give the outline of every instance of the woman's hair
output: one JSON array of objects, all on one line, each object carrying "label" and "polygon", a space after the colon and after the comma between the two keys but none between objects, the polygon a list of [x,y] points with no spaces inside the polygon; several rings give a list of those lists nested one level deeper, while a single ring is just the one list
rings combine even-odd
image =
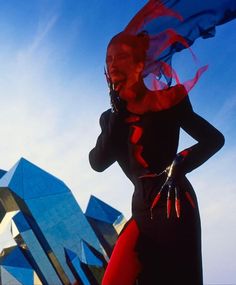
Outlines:
[{"label": "woman's hair", "polygon": [[114,36],[111,40],[108,45],[108,47],[113,44],[124,44],[132,48],[133,50],[133,54],[135,61],[140,62],[145,62],[146,58],[146,54],[149,47],[149,37],[147,32],[144,31],[136,35],[132,35],[124,32],[122,32]]}]

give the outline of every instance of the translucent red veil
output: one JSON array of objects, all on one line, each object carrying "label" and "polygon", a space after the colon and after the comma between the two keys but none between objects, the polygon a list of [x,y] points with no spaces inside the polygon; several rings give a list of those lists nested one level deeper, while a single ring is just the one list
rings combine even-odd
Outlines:
[{"label": "translucent red veil", "polygon": [[[149,47],[146,53],[146,58],[145,67],[143,73],[143,78],[151,74],[155,79],[153,82],[154,88],[159,90],[169,87],[174,79],[177,84],[180,83],[177,73],[171,68],[171,60],[173,55],[177,52],[190,47],[198,37],[207,38],[215,36],[215,27],[236,18],[236,0],[218,0],[220,1],[211,0],[149,0],[145,6],[136,14],[123,31],[124,34],[136,35],[145,30],[149,36]],[[183,83],[187,92],[196,84],[201,74],[207,69],[207,65],[198,69],[193,79]],[[194,54],[192,53],[194,59]]]}]

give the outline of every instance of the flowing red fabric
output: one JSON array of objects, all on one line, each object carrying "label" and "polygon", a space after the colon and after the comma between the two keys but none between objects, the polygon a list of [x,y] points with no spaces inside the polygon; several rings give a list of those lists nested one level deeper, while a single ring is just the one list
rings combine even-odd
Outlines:
[{"label": "flowing red fabric", "polygon": [[188,94],[186,89],[184,85],[180,84],[175,84],[177,85],[166,88],[162,90],[151,91],[147,90],[145,96],[137,102],[139,103],[134,102],[130,101],[132,102],[127,101],[127,109],[132,113],[141,115],[148,112],[158,112],[163,110],[167,110],[173,107],[182,101]]},{"label": "flowing red fabric", "polygon": [[[147,56],[143,73],[143,77],[153,74],[157,82],[152,84],[152,88],[158,90],[168,88],[172,83],[173,78],[176,84],[180,84],[180,81],[176,82],[177,72],[171,74],[166,72],[167,68],[173,71],[171,67],[171,60],[173,55],[177,52],[190,47],[198,37],[207,38],[215,36],[215,27],[232,20],[236,17],[236,0],[221,0],[219,1],[211,0],[150,0],[144,6],[131,20],[126,27],[123,32],[132,35],[136,35],[143,31],[147,31],[150,37],[149,48],[147,51]],[[187,91],[191,90],[197,82],[202,74],[208,67],[204,66],[197,69],[195,74],[192,79],[181,82],[185,87]],[[190,49],[195,61],[195,56]],[[164,81],[160,79],[164,77]]]},{"label": "flowing red fabric", "polygon": [[127,225],[119,237],[117,241],[112,254],[105,273],[104,277],[102,281],[102,285],[134,285],[138,275],[141,269],[141,266],[135,249],[137,242],[139,234],[139,230],[137,224],[133,218]]}]

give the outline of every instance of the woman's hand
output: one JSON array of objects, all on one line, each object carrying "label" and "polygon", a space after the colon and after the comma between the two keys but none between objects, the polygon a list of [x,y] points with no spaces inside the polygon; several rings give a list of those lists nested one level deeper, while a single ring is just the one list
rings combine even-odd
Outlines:
[{"label": "woman's hand", "polygon": [[[170,166],[167,167],[164,172],[168,175],[167,176],[166,180],[162,186],[160,190],[154,199],[150,209],[151,213],[151,219],[153,219],[153,210],[159,201],[161,197],[162,192],[167,192],[167,219],[171,218],[170,217],[172,203],[171,196],[171,192],[174,192],[175,200],[175,210],[177,218],[180,218],[181,209],[179,195],[178,180],[183,174],[181,170],[181,165],[183,161],[188,154],[189,150],[185,150],[178,154],[177,155],[175,159]],[[189,192],[185,191],[185,193],[186,197],[192,206],[194,208],[195,208],[195,204]]]},{"label": "woman's hand", "polygon": [[119,92],[113,89],[111,89],[109,94],[110,96],[110,102],[111,108],[113,113],[118,114],[119,114],[123,113],[126,109],[126,105],[125,101],[120,98],[119,93]]}]

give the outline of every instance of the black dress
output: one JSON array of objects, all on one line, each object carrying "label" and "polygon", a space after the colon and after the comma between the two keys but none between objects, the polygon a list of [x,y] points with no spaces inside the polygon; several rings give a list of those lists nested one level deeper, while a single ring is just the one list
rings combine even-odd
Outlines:
[{"label": "black dress", "polygon": [[[133,183],[135,188],[132,200],[132,216],[136,221],[140,231],[140,235],[137,245],[137,250],[143,269],[139,277],[139,285],[171,285],[175,284],[188,285],[203,285],[202,276],[201,245],[201,228],[196,196],[192,187],[185,175],[203,163],[223,146],[224,138],[222,134],[206,121],[194,112],[188,97],[187,97],[178,104],[170,109],[157,112],[149,112],[140,116],[127,113],[117,115],[108,110],[101,115],[100,122],[102,131],[97,141],[95,148],[91,150],[89,157],[92,168],[97,171],[103,171],[113,163],[117,161],[124,172]],[[181,174],[177,183],[180,190],[181,214],[180,218],[176,217],[174,206],[172,206],[170,218],[166,218],[166,205],[167,193],[163,193],[161,199],[153,212],[153,220],[150,216],[150,208],[153,200],[166,179],[165,174],[155,177],[139,178],[148,173],[160,173],[175,160],[178,146],[180,127],[198,142],[191,146],[191,150],[181,165]],[[138,146],[142,146],[141,154],[144,164],[134,156]],[[190,193],[195,203],[194,209],[184,194],[185,190]],[[134,138],[134,129],[141,129],[141,134]]]}]

